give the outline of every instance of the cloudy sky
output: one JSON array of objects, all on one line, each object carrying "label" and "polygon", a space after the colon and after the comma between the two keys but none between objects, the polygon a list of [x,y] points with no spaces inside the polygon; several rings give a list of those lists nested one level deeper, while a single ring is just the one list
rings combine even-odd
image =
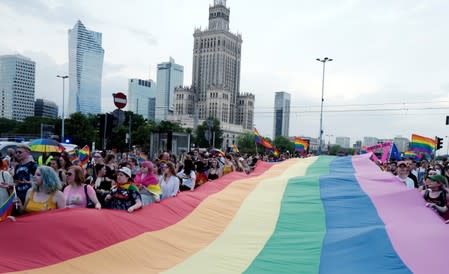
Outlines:
[{"label": "cloudy sky", "polygon": [[[319,131],[322,66],[316,59],[328,56],[335,61],[326,64],[323,124],[325,140],[333,142],[336,136],[351,136],[351,143],[366,136],[392,138],[399,135],[410,138],[412,132],[431,137],[449,135],[444,119],[449,113],[449,47],[447,10],[449,10],[449,1],[439,0],[371,0],[312,1],[294,0],[267,1],[263,0],[226,1],[231,9],[230,24],[231,31],[241,33],[243,37],[241,83],[241,92],[253,92],[256,96],[255,125],[263,135],[272,136],[274,91],[286,91],[292,94],[290,125],[290,135],[318,136]],[[59,1],[55,0],[1,0],[0,5],[0,54],[20,53],[36,61],[36,98],[46,98],[62,104],[61,80],[54,76],[68,72],[67,31],[80,19],[88,29],[103,33],[103,47],[105,51],[102,88],[103,110],[110,111],[114,108],[111,94],[118,91],[127,91],[127,78],[156,78],[156,65],[172,57],[185,68],[185,85],[191,85],[193,32],[196,27],[207,27],[209,6],[214,0],[163,0],[130,0],[126,1],[96,0]]]}]

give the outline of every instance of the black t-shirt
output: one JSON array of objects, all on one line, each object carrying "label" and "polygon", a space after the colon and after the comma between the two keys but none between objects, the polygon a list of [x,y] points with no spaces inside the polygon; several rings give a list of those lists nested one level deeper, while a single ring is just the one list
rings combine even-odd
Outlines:
[{"label": "black t-shirt", "polygon": [[[14,180],[21,181],[25,180],[30,181],[30,175],[34,175],[38,166],[37,167],[37,163],[31,161],[25,164],[21,164],[17,165],[14,176]],[[26,194],[29,188],[31,188],[31,184],[27,183],[21,183],[16,183],[16,192],[22,203],[23,205],[25,202]]]},{"label": "black t-shirt", "polygon": [[136,200],[141,200],[141,197],[136,186],[132,185],[127,189],[126,189],[118,187],[114,187],[111,191],[110,196],[111,194],[112,198],[109,205],[111,209],[122,210],[126,210],[130,207],[134,205],[136,202]]}]

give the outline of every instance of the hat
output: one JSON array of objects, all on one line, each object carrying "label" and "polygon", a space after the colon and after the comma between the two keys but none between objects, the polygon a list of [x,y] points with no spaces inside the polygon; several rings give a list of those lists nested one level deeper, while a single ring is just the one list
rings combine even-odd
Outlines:
[{"label": "hat", "polygon": [[119,169],[118,172],[120,172],[124,174],[130,178],[131,178],[131,170],[127,167],[123,167]]},{"label": "hat", "polygon": [[27,145],[22,143],[23,144],[18,144],[16,147],[16,149],[19,148],[27,150],[30,152],[31,152],[31,148]]},{"label": "hat", "polygon": [[448,184],[447,183],[447,181],[445,177],[441,175],[432,175],[434,176],[429,176],[429,178],[430,180],[438,182],[444,185]]},{"label": "hat", "polygon": [[398,167],[402,165],[407,166],[406,162],[404,161],[401,161],[397,162],[397,165]]}]

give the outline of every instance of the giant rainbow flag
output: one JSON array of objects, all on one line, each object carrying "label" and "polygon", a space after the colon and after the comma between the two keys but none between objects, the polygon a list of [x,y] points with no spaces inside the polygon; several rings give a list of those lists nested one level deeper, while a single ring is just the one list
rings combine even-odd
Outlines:
[{"label": "giant rainbow flag", "polygon": [[0,222],[0,272],[25,271],[29,273],[291,273],[433,273],[447,273],[447,245],[449,241],[448,227],[425,203],[418,191],[408,189],[390,174],[381,172],[367,154],[353,157],[339,157],[325,156],[288,160],[274,165],[259,161],[256,170],[249,175],[235,172],[200,187],[193,192],[184,192],[175,197],[150,206],[131,214],[120,211],[85,209],[66,209],[18,218],[16,222]]}]

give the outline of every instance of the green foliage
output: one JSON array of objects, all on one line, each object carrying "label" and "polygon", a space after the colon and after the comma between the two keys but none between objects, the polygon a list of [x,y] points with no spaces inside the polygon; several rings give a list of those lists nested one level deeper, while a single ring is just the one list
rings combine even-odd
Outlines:
[{"label": "green foliage", "polygon": [[291,153],[295,152],[294,151],[294,142],[290,141],[287,137],[281,136],[277,136],[274,141],[273,143],[275,146],[275,147],[279,149],[281,153],[288,151]]},{"label": "green foliage", "polygon": [[[254,154],[256,153],[255,134],[252,132],[246,132],[238,136],[237,140],[237,144],[238,148],[241,153],[249,153]],[[258,146],[258,152],[262,152],[263,151],[263,147],[259,145]]]},{"label": "green foliage", "polygon": [[[212,147],[213,143],[214,143],[213,138],[213,133],[215,133],[215,147],[220,148],[221,148],[223,141],[223,132],[220,127],[220,123],[218,119],[211,117],[210,117],[206,120],[203,123],[197,127],[196,134],[196,142],[195,144],[200,147],[206,148],[207,147]],[[208,129],[207,120],[211,120],[213,121],[213,125],[211,128],[211,141],[209,144],[209,140],[206,139],[206,132]]]},{"label": "green foliage", "polygon": [[166,121],[164,120],[160,122],[156,128],[157,131],[162,132],[184,132],[184,130],[178,123],[174,123],[169,121]]},{"label": "green foliage", "polygon": [[65,120],[65,137],[70,139],[72,143],[76,144],[81,147],[89,144],[89,148],[94,140],[97,144],[99,139],[98,135],[98,131],[94,127],[94,122],[96,118],[95,116],[91,115],[88,116],[79,112],[77,112],[70,115],[70,118]]}]

